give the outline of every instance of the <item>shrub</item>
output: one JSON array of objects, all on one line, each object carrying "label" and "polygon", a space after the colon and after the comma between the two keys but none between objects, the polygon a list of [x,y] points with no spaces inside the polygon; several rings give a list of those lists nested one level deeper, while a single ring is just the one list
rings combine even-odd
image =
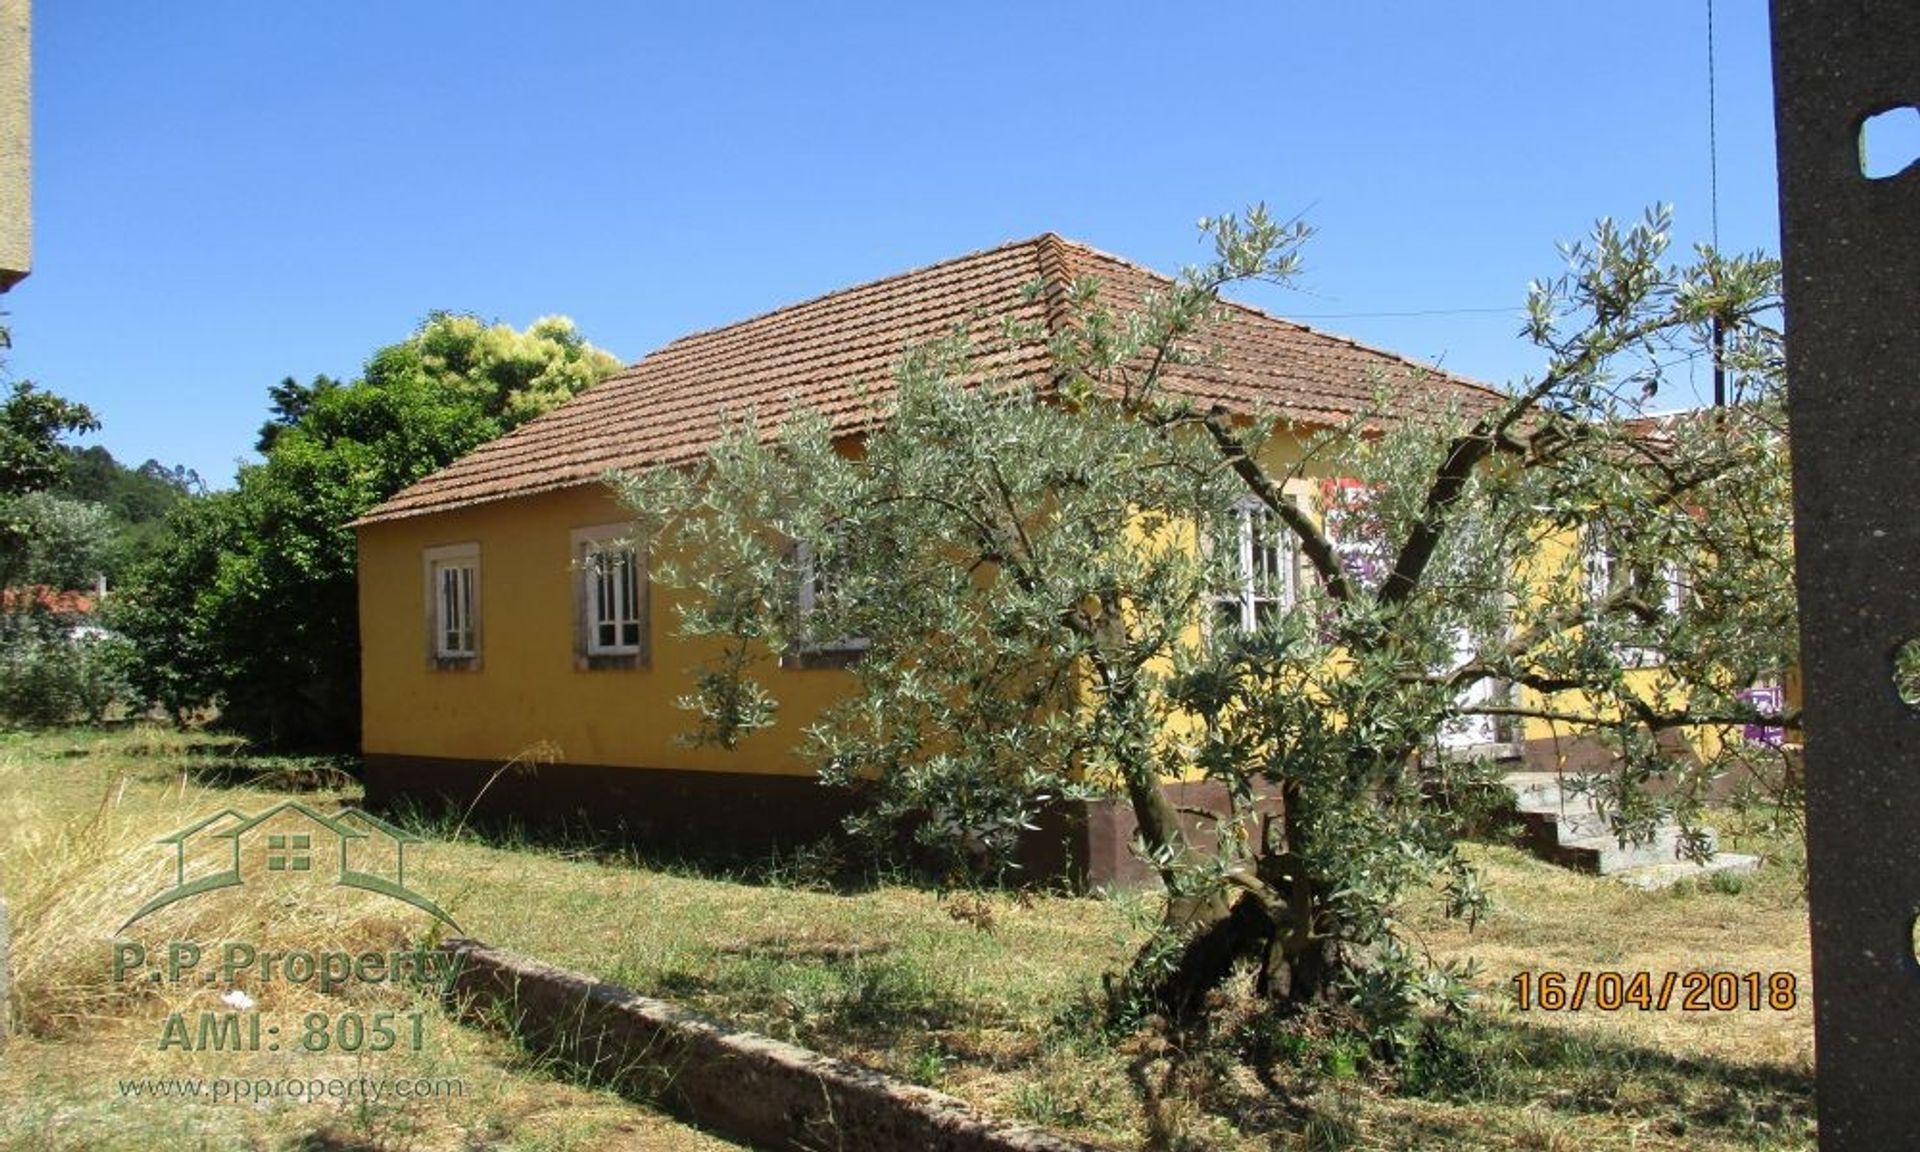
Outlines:
[{"label": "shrub", "polygon": [[96,724],[116,707],[132,701],[129,671],[134,659],[133,647],[125,638],[37,606],[26,610],[0,613],[0,719],[15,726],[44,727],[83,721]]}]

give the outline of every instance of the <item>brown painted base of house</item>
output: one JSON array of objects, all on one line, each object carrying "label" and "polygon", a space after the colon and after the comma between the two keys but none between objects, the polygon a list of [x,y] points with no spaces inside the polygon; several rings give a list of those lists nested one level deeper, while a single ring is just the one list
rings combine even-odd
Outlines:
[{"label": "brown painted base of house", "polygon": [[[536,834],[570,834],[612,839],[652,851],[703,858],[759,859],[835,835],[858,802],[856,794],[803,776],[710,772],[559,763],[502,771],[499,762],[368,753],[364,758],[365,803],[375,812],[409,808],[471,815],[469,822],[496,827],[510,822]],[[1018,883],[1065,883],[1076,889],[1151,885],[1158,879],[1131,849],[1137,826],[1129,805],[1118,800],[1060,802],[1047,809],[1020,845]],[[1182,809],[1225,811],[1225,789],[1214,782],[1166,785],[1170,798]],[[1182,815],[1195,845],[1209,845],[1212,831],[1201,816]]]},{"label": "brown painted base of house", "polygon": [[[812,777],[557,763],[502,770],[499,762],[370,753],[363,758],[366,804],[374,811],[417,809],[466,815],[470,824],[498,827],[512,823],[532,834],[588,836],[628,844],[650,851],[699,859],[760,860],[836,835],[859,802],[856,793],[823,785]],[[1062,801],[1046,809],[1019,846],[1017,883],[1066,884],[1075,889],[1152,886],[1158,879],[1132,848],[1137,828],[1130,805],[1118,800]],[[1577,774],[1602,769],[1612,755],[1594,740],[1531,740],[1515,748],[1517,766]],[[1223,812],[1227,806],[1224,787],[1211,781],[1165,785],[1169,797],[1182,810]],[[1212,829],[1203,817],[1182,811],[1189,837],[1197,847],[1211,847]],[[1734,772],[1718,781],[1709,799],[1722,799],[1753,772]]]},{"label": "brown painted base of house", "polygon": [[1601,770],[1613,762],[1616,753],[1601,741],[1578,737],[1542,738],[1523,741],[1518,744],[1520,766],[1530,771],[1558,771],[1578,775]]},{"label": "brown painted base of house", "polygon": [[[1751,747],[1750,754],[1735,758],[1712,782],[1701,799],[1709,803],[1724,803],[1747,786],[1757,787],[1764,795],[1799,787],[1801,757],[1797,748],[1779,749],[1758,745]],[[1612,749],[1596,739],[1572,738],[1527,740],[1518,747],[1520,766],[1531,771],[1555,771],[1572,776],[1605,772],[1616,760]],[[1661,746],[1668,754],[1693,762],[1694,754],[1677,732],[1662,733]],[[1648,783],[1649,790],[1657,796],[1671,789],[1671,782],[1656,779]]]}]

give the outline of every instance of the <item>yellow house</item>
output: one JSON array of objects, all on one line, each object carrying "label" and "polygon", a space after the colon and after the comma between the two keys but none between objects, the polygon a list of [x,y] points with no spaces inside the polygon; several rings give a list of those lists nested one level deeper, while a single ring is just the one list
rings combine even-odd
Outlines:
[{"label": "yellow house", "polygon": [[[796,660],[779,672],[780,724],[727,751],[682,744],[691,717],[675,703],[693,689],[689,669],[705,654],[675,634],[672,594],[648,581],[648,556],[624,546],[628,515],[601,481],[607,470],[669,467],[695,461],[730,422],[751,414],[766,431],[800,408],[822,413],[848,439],[870,426],[903,349],[965,326],[989,334],[1009,320],[1047,333],[1064,322],[1068,286],[1090,276],[1123,308],[1167,281],[1127,261],[1049,234],[850,288],[673,342],[565,404],[395,495],[358,521],[364,746],[368,803],[434,802],[621,831],[644,842],[760,850],[812,839],[835,827],[848,798],[819,785],[791,751],[793,736],[847,687],[844,659]],[[1246,414],[1262,409],[1285,422],[1270,448],[1284,460],[1307,434],[1376,408],[1384,388],[1390,418],[1491,407],[1503,394],[1385,352],[1236,305],[1211,334],[1220,357],[1171,369],[1168,390]],[[1037,841],[1028,864],[1097,883],[1130,872],[1131,815],[1118,803],[1067,810]],[[989,362],[1001,375],[1045,383],[1052,364],[1038,341]],[[1251,584],[1239,603],[1221,605],[1255,619],[1271,608]],[[1242,559],[1247,572],[1292,564],[1276,551]],[[514,759],[537,764],[532,772],[501,767]]]},{"label": "yellow house", "polygon": [[[1533,588],[1570,578],[1587,601],[1596,603],[1623,585],[1660,612],[1676,616],[1687,613],[1693,564],[1713,564],[1711,557],[1674,555],[1640,569],[1628,569],[1615,553],[1614,544],[1590,524],[1578,530],[1545,536],[1524,569]],[[1615,758],[1611,746],[1588,738],[1580,725],[1529,716],[1516,732],[1517,748],[1529,769],[1585,773],[1601,768]],[[1777,758],[1778,750],[1791,745],[1787,730],[1751,724],[1699,724],[1663,730],[1659,741],[1673,753],[1713,761],[1725,751],[1749,751],[1762,759]],[[1623,647],[1615,649],[1626,671],[1625,684],[1639,699],[1664,711],[1684,709],[1693,688],[1670,670],[1654,649]],[[1669,451],[1676,426],[1716,418],[1714,409],[1692,409],[1637,417],[1626,422],[1626,431],[1655,458]],[[1798,713],[1800,682],[1798,667],[1785,667],[1738,693],[1758,708],[1770,712]],[[1596,711],[1578,690],[1549,695],[1527,688],[1514,693],[1515,702],[1531,708],[1569,713],[1608,714],[1604,707]],[[1721,798],[1747,778],[1747,767],[1721,779],[1713,794]],[[1782,525],[1782,541],[1790,546],[1789,526]]]}]

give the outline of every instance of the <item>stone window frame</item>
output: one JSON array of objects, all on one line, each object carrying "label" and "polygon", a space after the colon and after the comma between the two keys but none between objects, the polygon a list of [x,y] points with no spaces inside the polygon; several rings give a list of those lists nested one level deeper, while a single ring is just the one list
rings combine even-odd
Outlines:
[{"label": "stone window frame", "polygon": [[[484,649],[484,587],[480,545],[476,540],[462,543],[430,547],[423,550],[424,611],[427,664],[431,671],[480,671]],[[463,568],[472,570],[466,594],[467,630],[471,636],[471,648],[464,650],[444,648],[444,614],[442,572]]]},{"label": "stone window frame", "polygon": [[[843,668],[859,661],[871,647],[870,638],[860,636],[848,636],[821,640],[808,640],[792,645],[781,657],[780,666],[791,669]],[[832,572],[822,572],[815,551],[807,541],[796,541],[793,547],[793,559],[796,576],[795,595],[796,617],[803,631],[812,616],[824,583],[832,578]],[[844,538],[836,529],[836,541],[844,547]]]},{"label": "stone window frame", "polygon": [[[1234,627],[1249,634],[1263,625],[1260,616],[1262,606],[1271,605],[1280,616],[1292,611],[1299,602],[1301,556],[1297,540],[1272,508],[1259,498],[1249,495],[1237,500],[1233,506],[1235,530],[1231,539],[1208,546],[1234,548],[1235,587],[1213,597],[1214,610],[1208,617],[1210,629],[1221,627],[1228,609],[1238,615]],[[1278,588],[1263,587],[1260,573],[1255,570],[1256,521],[1265,521],[1277,560],[1271,565],[1273,577],[1278,579]]]},{"label": "stone window frame", "polygon": [[[577,527],[568,535],[574,624],[573,651],[575,668],[579,671],[621,670],[643,670],[651,667],[651,589],[649,556],[632,522]],[[609,544],[623,545],[632,552],[636,585],[639,641],[635,646],[602,647],[597,641],[591,559],[596,553],[610,550]]]}]

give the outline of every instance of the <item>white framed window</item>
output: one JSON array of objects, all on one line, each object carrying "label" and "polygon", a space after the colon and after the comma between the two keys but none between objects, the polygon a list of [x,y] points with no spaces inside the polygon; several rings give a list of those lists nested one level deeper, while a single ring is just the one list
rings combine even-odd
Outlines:
[{"label": "white framed window", "polygon": [[1274,623],[1296,603],[1297,581],[1295,541],[1290,531],[1264,502],[1250,497],[1234,505],[1233,534],[1219,545],[1231,550],[1233,580],[1215,599],[1215,627],[1251,632]]},{"label": "white framed window", "polygon": [[[1587,603],[1594,611],[1613,594],[1623,590],[1639,599],[1647,606],[1669,617],[1676,616],[1685,610],[1689,586],[1679,561],[1667,558],[1656,565],[1628,566],[1622,561],[1614,544],[1602,529],[1590,527],[1581,532],[1581,560]],[[1659,663],[1660,655],[1655,649],[1636,647],[1619,647],[1618,656],[1629,667],[1646,667]]]},{"label": "white framed window", "polygon": [[585,668],[632,667],[644,665],[648,647],[649,588],[646,551],[636,540],[632,524],[612,524],[573,530],[570,541],[576,593],[576,660]]},{"label": "white framed window", "polygon": [[1689,583],[1685,573],[1678,562],[1670,560],[1662,563],[1660,575],[1660,596],[1659,605],[1666,614],[1677,616],[1685,610],[1689,594]]},{"label": "white framed window", "polygon": [[[1502,744],[1501,725],[1497,717],[1466,711],[1442,724],[1438,733],[1438,743],[1443,752],[1457,755]],[[1455,697],[1456,706],[1463,710],[1500,703],[1506,699],[1510,686],[1504,682],[1482,677],[1474,680]],[[1437,667],[1434,672],[1445,674],[1477,659],[1480,647],[1470,627],[1462,625],[1450,629],[1450,659]]]},{"label": "white framed window", "polygon": [[787,662],[798,667],[837,666],[848,663],[870,647],[869,638],[858,636],[819,637],[815,633],[815,619],[825,606],[844,591],[844,576],[849,544],[844,528],[832,529],[833,551],[824,557],[807,541],[797,542],[794,550],[797,618],[804,638]]},{"label": "white framed window", "polygon": [[426,589],[428,653],[431,664],[441,668],[477,668],[481,650],[481,610],[480,549],[477,542],[428,548],[424,554]]},{"label": "white framed window", "polygon": [[1601,530],[1589,529],[1582,532],[1582,565],[1588,603],[1596,607],[1622,587],[1640,596],[1648,606],[1670,615],[1679,614],[1684,608],[1687,595],[1687,581],[1679,563],[1672,559],[1663,560],[1654,568],[1643,566],[1624,569],[1615,548]]}]

